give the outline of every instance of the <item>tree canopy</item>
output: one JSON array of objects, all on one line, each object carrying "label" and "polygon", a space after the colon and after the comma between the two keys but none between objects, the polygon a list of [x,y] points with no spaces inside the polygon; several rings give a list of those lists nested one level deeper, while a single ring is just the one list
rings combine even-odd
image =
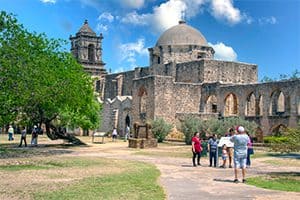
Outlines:
[{"label": "tree canopy", "polygon": [[[3,125],[16,121],[28,125],[45,123],[48,136],[52,133],[57,134],[51,138],[61,138],[58,133],[57,126],[62,125],[79,126],[86,129],[99,127],[99,118],[100,106],[94,95],[92,80],[88,74],[84,72],[83,67],[75,60],[71,54],[63,49],[64,41],[57,39],[48,39],[46,35],[27,31],[23,26],[18,23],[16,17],[1,10],[0,17],[0,120],[0,124]],[[50,128],[55,131],[50,132]]]}]

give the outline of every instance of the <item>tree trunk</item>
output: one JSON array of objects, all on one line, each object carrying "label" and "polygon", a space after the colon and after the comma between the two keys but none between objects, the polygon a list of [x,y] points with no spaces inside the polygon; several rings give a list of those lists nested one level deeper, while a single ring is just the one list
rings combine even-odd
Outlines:
[{"label": "tree trunk", "polygon": [[[62,139],[67,141],[75,145],[87,145],[73,135],[69,134],[64,131],[65,130],[59,127],[60,128],[58,128],[50,123],[51,122],[46,122],[46,131],[47,135],[51,140]],[[51,130],[52,128],[52,132]]]}]

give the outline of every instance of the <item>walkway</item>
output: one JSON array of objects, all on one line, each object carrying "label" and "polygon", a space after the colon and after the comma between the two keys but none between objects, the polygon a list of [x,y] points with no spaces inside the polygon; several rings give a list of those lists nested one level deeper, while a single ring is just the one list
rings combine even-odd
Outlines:
[{"label": "walkway", "polygon": [[[233,169],[209,168],[207,158],[202,158],[202,167],[192,167],[191,163],[191,159],[159,156],[138,155],[134,154],[137,150],[127,148],[127,143],[119,142],[117,143],[97,144],[90,148],[83,148],[73,153],[73,155],[80,156],[96,156],[108,158],[134,160],[147,162],[156,165],[161,172],[160,182],[164,189],[169,200],[209,199],[239,199],[262,199],[267,200],[282,199],[300,199],[300,193],[290,192],[285,192],[256,188],[256,187],[241,183],[233,183]],[[249,176],[272,171],[300,171],[299,167],[273,167],[269,164],[265,164],[261,159],[255,159],[253,166],[248,171]],[[170,151],[172,147],[165,146],[159,150],[165,149]],[[150,149],[145,151],[154,151]]]}]

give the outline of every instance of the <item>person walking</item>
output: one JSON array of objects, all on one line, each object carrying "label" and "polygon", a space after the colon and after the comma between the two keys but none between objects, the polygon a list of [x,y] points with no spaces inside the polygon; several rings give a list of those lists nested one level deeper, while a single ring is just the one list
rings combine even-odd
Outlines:
[{"label": "person walking", "polygon": [[8,134],[8,140],[10,141],[14,140],[14,130],[12,126],[13,125],[9,125]]},{"label": "person walking", "polygon": [[238,181],[238,177],[237,172],[238,174],[238,168],[241,168],[242,170],[242,181],[243,183],[246,182],[246,178],[245,180],[246,174],[246,169],[247,149],[247,145],[249,141],[249,137],[248,136],[245,132],[245,128],[241,126],[238,126],[237,129],[237,134],[231,137],[230,140],[230,141],[234,143],[234,173],[235,177],[234,182],[237,183]]},{"label": "person walking", "polygon": [[21,132],[21,138],[19,146],[20,148],[22,145],[23,140],[26,148],[27,147],[26,136],[26,129],[23,125],[23,128]]},{"label": "person walking", "polygon": [[209,158],[209,164],[210,162],[209,166],[212,167],[212,160],[213,162],[214,167],[216,167],[217,157],[217,150],[218,146],[217,148],[218,143],[217,138],[215,134],[213,134],[211,138],[208,140],[208,144]]},{"label": "person walking", "polygon": [[[201,145],[200,134],[197,132],[195,132],[193,137],[192,140],[192,150],[193,156],[192,160],[194,168],[195,167],[198,165],[200,166],[201,165],[200,162],[202,148]],[[197,165],[196,164],[196,156],[197,158]]]}]

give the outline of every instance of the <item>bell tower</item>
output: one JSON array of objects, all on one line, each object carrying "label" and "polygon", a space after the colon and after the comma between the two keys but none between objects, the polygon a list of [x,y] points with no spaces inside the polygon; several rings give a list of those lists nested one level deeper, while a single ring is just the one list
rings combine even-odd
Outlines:
[{"label": "bell tower", "polygon": [[103,37],[101,33],[98,37],[96,34],[90,27],[86,19],[83,25],[76,34],[75,36],[70,35],[71,47],[71,52],[76,59],[84,68],[84,70],[92,76],[92,78],[95,78],[95,89],[100,95],[98,96],[102,97],[102,93],[104,93],[104,83],[105,79],[104,78],[107,73],[105,67],[104,69],[105,64],[102,60],[102,41]]}]

